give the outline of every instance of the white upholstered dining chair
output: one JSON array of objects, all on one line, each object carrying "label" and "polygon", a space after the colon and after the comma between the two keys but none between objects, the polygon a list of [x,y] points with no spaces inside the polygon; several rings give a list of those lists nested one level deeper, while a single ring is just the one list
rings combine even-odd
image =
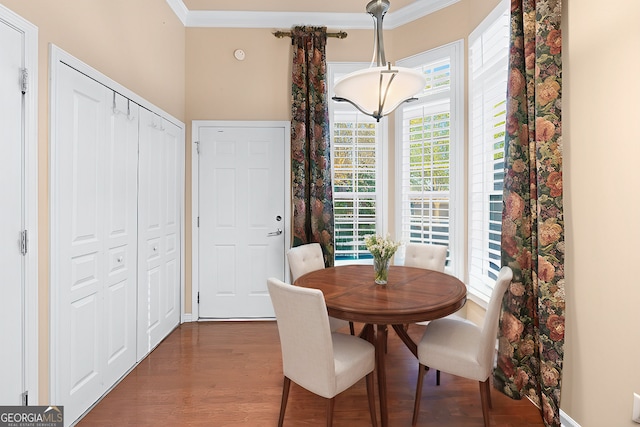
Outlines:
[{"label": "white upholstered dining chair", "polygon": [[[410,267],[420,268],[432,270],[440,272],[444,272],[446,263],[446,259],[448,247],[443,245],[416,243],[407,243],[405,249],[405,256],[404,265]],[[420,322],[416,323],[425,325],[429,322]]]},{"label": "white upholstered dining chair", "polygon": [[412,425],[416,424],[419,412],[423,380],[427,367],[458,376],[479,381],[482,408],[485,427],[489,427],[489,410],[491,406],[489,377],[494,367],[494,357],[500,311],[503,297],[512,280],[513,274],[511,269],[505,265],[500,271],[489,302],[482,327],[479,327],[469,320],[458,318],[446,318],[434,320],[429,323],[418,346],[419,369]]},{"label": "white upholstered dining chair", "polygon": [[[444,272],[448,247],[443,245],[416,243],[407,243],[405,249],[405,257],[404,266],[434,270],[435,271]],[[436,384],[440,385],[440,371],[437,371]],[[427,322],[416,322],[420,325],[426,325],[430,322],[426,321]]]},{"label": "white upholstered dining chair", "polygon": [[[325,268],[324,256],[321,248],[318,243],[310,243],[291,248],[287,253],[287,259],[289,264],[291,275],[291,283],[295,282],[299,277],[309,272]],[[348,325],[352,336],[355,332],[353,323],[340,319],[329,316],[331,331],[335,331]]]},{"label": "white upholstered dining chair", "polygon": [[282,352],[284,381],[278,427],[283,425],[290,386],[292,381],[311,392],[327,399],[327,427],[332,425],[335,396],[347,389],[365,377],[372,425],[377,426],[375,407],[374,385],[375,349],[372,344],[358,337],[340,333],[332,333],[330,329],[326,305],[322,291],[290,285],[271,277],[267,283],[276,316]]},{"label": "white upholstered dining chair", "polygon": [[414,267],[444,272],[446,262],[447,250],[448,250],[447,246],[434,244],[412,243],[407,243],[405,249],[405,258],[404,265],[410,267]]}]

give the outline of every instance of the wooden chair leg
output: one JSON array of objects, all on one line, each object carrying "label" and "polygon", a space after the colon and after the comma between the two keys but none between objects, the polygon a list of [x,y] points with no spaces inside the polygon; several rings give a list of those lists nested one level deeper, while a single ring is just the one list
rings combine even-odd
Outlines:
[{"label": "wooden chair leg", "polygon": [[483,413],[484,425],[485,427],[489,427],[490,421],[489,411],[492,406],[491,402],[490,391],[490,380],[488,379],[483,382],[479,382],[481,399],[482,409]]},{"label": "wooden chair leg", "polygon": [[327,405],[326,418],[327,416],[327,427],[332,427],[333,418],[333,414],[335,402],[335,396],[334,398],[326,399],[328,400]]},{"label": "wooden chair leg", "polygon": [[369,406],[371,419],[373,427],[377,427],[377,423],[375,403],[375,395],[374,388],[375,390],[374,377],[374,373],[373,371],[366,376],[366,384]]},{"label": "wooden chair leg", "polygon": [[412,426],[415,426],[417,422],[419,411],[423,382],[424,376],[428,368],[425,365],[419,364],[419,370],[418,374],[416,392],[414,406],[414,410],[412,422]]},{"label": "wooden chair leg", "polygon": [[278,427],[282,427],[284,419],[288,398],[289,390],[290,390],[291,380],[285,376],[284,379],[282,396],[280,412],[278,424]]}]

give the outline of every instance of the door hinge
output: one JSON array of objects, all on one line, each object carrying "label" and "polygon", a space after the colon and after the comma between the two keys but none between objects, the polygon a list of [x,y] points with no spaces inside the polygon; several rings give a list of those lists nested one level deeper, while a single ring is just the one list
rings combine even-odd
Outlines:
[{"label": "door hinge", "polygon": [[194,141],[194,144],[196,144],[196,151],[199,156],[200,153],[200,142],[198,141]]},{"label": "door hinge", "polygon": [[200,301],[200,295],[198,291],[197,296],[197,302],[199,305]]},{"label": "door hinge", "polygon": [[28,391],[25,391],[22,395],[23,406],[28,406]]},{"label": "door hinge", "polygon": [[21,240],[20,247],[21,253],[22,255],[26,255],[28,251],[28,234],[27,230],[23,230],[21,233]]},{"label": "door hinge", "polygon": [[197,227],[199,228],[200,227],[199,216],[197,218]]},{"label": "door hinge", "polygon": [[28,71],[26,68],[22,68],[24,69],[21,69],[21,91],[23,95],[27,93],[28,87]]}]

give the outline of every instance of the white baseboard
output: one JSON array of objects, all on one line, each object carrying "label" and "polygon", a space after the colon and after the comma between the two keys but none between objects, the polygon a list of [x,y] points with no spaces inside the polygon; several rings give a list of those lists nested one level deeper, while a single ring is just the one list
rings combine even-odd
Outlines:
[{"label": "white baseboard", "polygon": [[564,427],[581,427],[580,425],[565,413],[561,410],[560,409],[560,414],[561,426]]},{"label": "white baseboard", "polygon": [[193,313],[184,313],[182,316],[182,322],[180,323],[186,323],[191,322],[193,321],[192,314]]}]

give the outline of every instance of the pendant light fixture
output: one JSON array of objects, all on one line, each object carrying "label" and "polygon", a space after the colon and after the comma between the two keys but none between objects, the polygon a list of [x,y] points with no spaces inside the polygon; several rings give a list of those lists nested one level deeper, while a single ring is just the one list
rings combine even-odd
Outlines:
[{"label": "pendant light fixture", "polygon": [[337,81],[334,88],[335,95],[332,100],[350,103],[363,113],[375,118],[379,122],[382,117],[392,112],[402,103],[416,100],[415,96],[425,88],[426,80],[420,71],[402,67],[392,67],[391,63],[386,62],[384,50],[382,21],[390,5],[389,0],[372,0],[367,5],[366,10],[374,19],[374,57],[370,68],[353,72],[344,76]]}]

